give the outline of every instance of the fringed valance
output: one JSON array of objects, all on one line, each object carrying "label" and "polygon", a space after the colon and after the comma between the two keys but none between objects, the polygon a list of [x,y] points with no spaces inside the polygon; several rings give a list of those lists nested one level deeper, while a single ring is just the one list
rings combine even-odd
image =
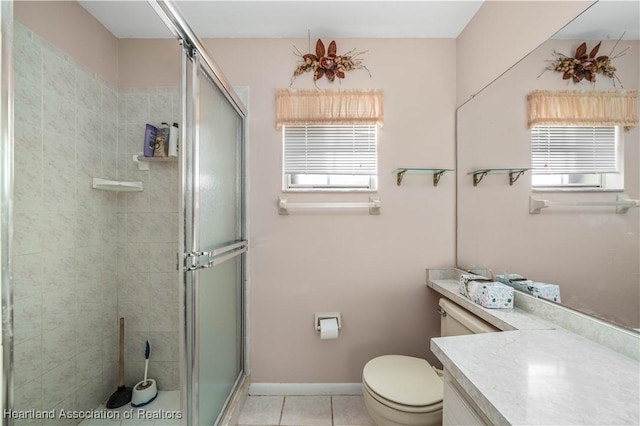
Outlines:
[{"label": "fringed valance", "polygon": [[537,125],[571,125],[594,126],[610,126],[619,125],[629,129],[635,127],[638,123],[638,91],[535,91],[528,94],[529,114],[529,127]]},{"label": "fringed valance", "polygon": [[280,129],[283,125],[298,126],[302,125],[343,124],[376,124],[382,128],[383,122],[383,95],[381,90],[341,90],[337,91],[325,90],[308,90],[278,89],[276,100],[276,128]]}]

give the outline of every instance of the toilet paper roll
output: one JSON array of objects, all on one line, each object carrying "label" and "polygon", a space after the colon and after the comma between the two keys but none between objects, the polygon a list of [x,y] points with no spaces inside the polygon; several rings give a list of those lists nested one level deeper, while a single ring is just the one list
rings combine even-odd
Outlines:
[{"label": "toilet paper roll", "polygon": [[337,318],[331,318],[327,319],[320,319],[320,336],[321,340],[334,339],[338,339],[338,325]]}]

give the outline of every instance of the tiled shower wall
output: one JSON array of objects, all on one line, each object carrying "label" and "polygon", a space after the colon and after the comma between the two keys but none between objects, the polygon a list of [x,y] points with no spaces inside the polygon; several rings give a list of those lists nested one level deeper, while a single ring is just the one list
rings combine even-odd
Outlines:
[{"label": "tiled shower wall", "polygon": [[[92,408],[115,388],[117,330],[116,325],[117,295],[117,195],[113,193],[91,189],[91,177],[117,178],[117,143],[118,91],[17,22],[15,28],[15,162],[13,264],[14,291],[14,410],[82,409]],[[31,418],[26,424],[35,425],[39,422]]]},{"label": "tiled shower wall", "polygon": [[144,372],[144,357],[145,341],[149,339],[152,349],[148,375],[156,379],[160,389],[178,389],[179,379],[179,336],[178,332],[179,290],[176,255],[178,250],[178,163],[150,162],[148,171],[141,171],[132,160],[132,156],[142,151],[145,123],[157,125],[164,121],[170,124],[177,121],[180,114],[178,88],[160,88],[156,89],[129,89],[120,91],[118,106],[119,131],[118,146],[118,179],[142,181],[145,188],[143,192],[118,193],[118,315],[125,318],[126,327],[125,338],[125,382],[132,385],[141,380]]},{"label": "tiled shower wall", "polygon": [[[177,89],[118,90],[20,24],[15,22],[15,165],[13,261],[14,303],[14,410],[65,408],[83,410],[94,408],[116,389],[118,318],[124,315],[126,323],[126,384],[131,387],[142,378],[145,339],[152,342],[150,377],[157,378],[160,389],[176,389],[178,385],[178,279],[176,269],[178,226],[178,163],[150,164],[150,171],[139,171],[131,156],[141,150],[145,124],[176,120],[179,113]],[[137,193],[116,193],[91,189],[92,177],[143,181],[145,191]],[[31,418],[28,425],[40,424]]]}]

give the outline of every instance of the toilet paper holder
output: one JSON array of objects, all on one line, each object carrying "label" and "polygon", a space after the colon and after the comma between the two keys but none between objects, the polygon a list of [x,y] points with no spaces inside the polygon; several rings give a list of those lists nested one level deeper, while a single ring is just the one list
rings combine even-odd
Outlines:
[{"label": "toilet paper holder", "polygon": [[341,330],[341,314],[338,312],[317,312],[314,316],[314,323],[316,332],[320,333],[320,321],[326,319],[330,319],[334,318],[337,319],[338,329]]}]

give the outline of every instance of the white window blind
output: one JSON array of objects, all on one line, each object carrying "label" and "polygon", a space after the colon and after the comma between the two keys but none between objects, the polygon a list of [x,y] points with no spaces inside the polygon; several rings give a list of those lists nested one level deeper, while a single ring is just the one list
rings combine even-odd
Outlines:
[{"label": "white window blind", "polygon": [[576,174],[599,173],[618,173],[619,169],[617,151],[616,126],[535,126],[531,128],[532,148],[532,174]]},{"label": "white window blind", "polygon": [[376,125],[326,125],[284,126],[284,173],[289,175],[300,174],[345,175],[377,175],[377,144]]}]

